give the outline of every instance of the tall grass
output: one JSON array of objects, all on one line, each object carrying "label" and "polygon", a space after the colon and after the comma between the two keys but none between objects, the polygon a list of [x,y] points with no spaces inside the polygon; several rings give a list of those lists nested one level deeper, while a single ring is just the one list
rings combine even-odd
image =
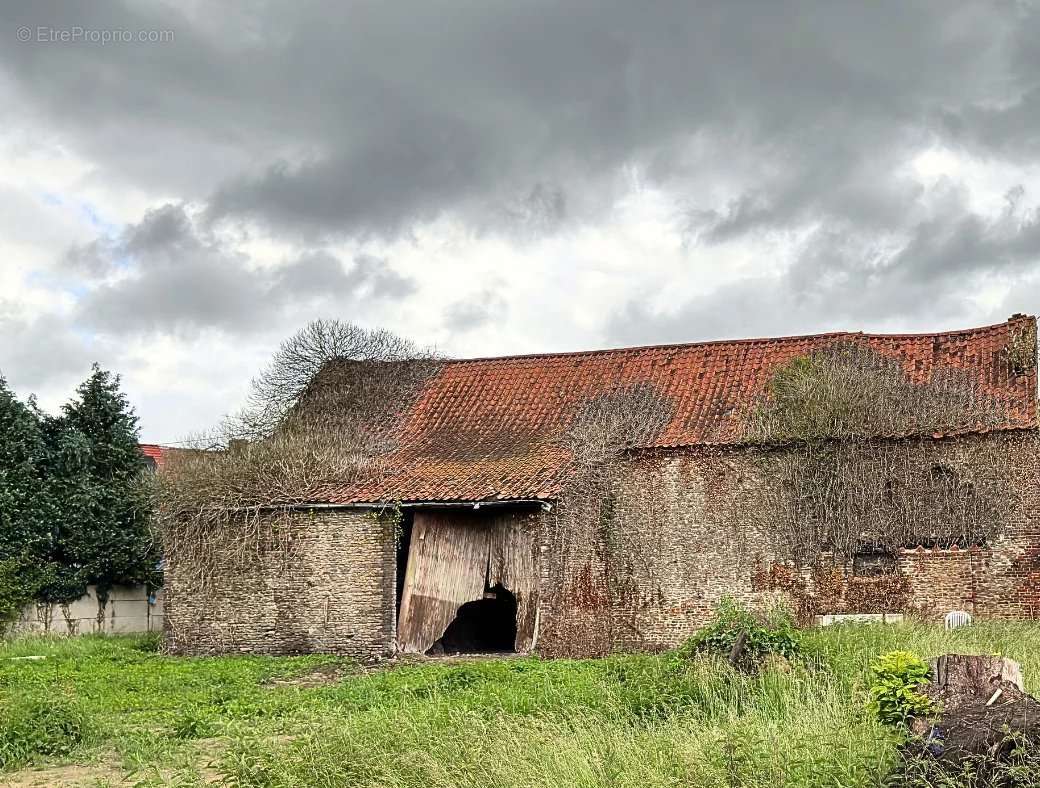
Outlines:
[{"label": "tall grass", "polygon": [[[258,657],[172,658],[153,652],[148,640],[119,638],[25,639],[0,646],[0,712],[33,698],[68,698],[86,722],[83,736],[56,751],[27,749],[14,763],[116,761],[133,778],[156,773],[156,783],[198,784],[204,777],[235,786],[365,786],[378,787],[501,786],[873,786],[881,783],[895,761],[895,742],[866,709],[870,662],[880,653],[905,648],[925,657],[945,652],[1000,653],[1021,661],[1029,688],[1040,686],[1040,625],[987,623],[950,632],[931,626],[840,626],[801,634],[805,659],[746,677],[715,658],[678,653],[616,656],[600,660],[509,659],[459,663],[435,662],[365,673],[343,661],[327,657],[271,658]],[[347,675],[329,686],[303,687],[273,683],[269,679],[304,673],[332,661]],[[9,715],[0,713],[0,742],[10,730]],[[10,656],[44,655],[44,661],[11,661]]]}]

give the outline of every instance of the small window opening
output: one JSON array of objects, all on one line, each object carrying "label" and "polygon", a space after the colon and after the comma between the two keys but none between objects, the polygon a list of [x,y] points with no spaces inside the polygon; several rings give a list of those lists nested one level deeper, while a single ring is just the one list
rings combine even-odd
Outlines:
[{"label": "small window opening", "polygon": [[893,574],[897,572],[897,565],[895,557],[886,550],[874,548],[863,548],[853,556],[853,577],[875,577]]},{"label": "small window opening", "polygon": [[485,591],[484,598],[466,603],[459,607],[457,614],[440,639],[428,650],[427,654],[491,653],[515,651],[517,606],[517,601],[514,594],[499,584]]}]

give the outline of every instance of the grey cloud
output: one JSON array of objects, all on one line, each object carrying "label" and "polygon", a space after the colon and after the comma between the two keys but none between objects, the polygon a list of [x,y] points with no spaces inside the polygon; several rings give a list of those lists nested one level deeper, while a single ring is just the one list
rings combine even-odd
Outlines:
[{"label": "grey cloud", "polygon": [[349,286],[362,288],[370,297],[394,300],[404,298],[416,292],[416,285],[413,281],[390,268],[387,259],[362,254],[355,257],[354,265],[347,275]]},{"label": "grey cloud", "polygon": [[170,204],[149,210],[138,225],[128,228],[122,241],[125,252],[130,255],[147,255],[162,250],[175,249],[192,245],[194,241],[192,225],[187,214],[182,206]]},{"label": "grey cloud", "polygon": [[0,300],[0,335],[4,340],[0,345],[0,372],[16,390],[27,392],[36,391],[56,381],[62,381],[83,371],[87,345],[84,337],[73,329],[66,321],[49,316],[44,318],[32,318],[19,314]]},{"label": "grey cloud", "polygon": [[416,285],[412,280],[393,270],[386,259],[364,254],[357,255],[350,269],[345,271],[339,259],[326,252],[307,253],[293,262],[279,268],[270,287],[282,294],[318,295],[339,292],[350,292],[368,297],[395,300],[404,298],[416,292]]},{"label": "grey cloud", "polygon": [[631,345],[672,340],[676,342],[866,328],[877,330],[929,330],[962,327],[970,322],[999,321],[1016,311],[1031,312],[1037,309],[1025,294],[1037,292],[1035,280],[1025,291],[1015,287],[1001,308],[982,315],[973,299],[983,281],[1017,282],[1040,271],[1040,210],[1023,213],[1014,211],[1017,191],[1009,196],[1008,212],[993,219],[972,213],[956,194],[938,214],[909,228],[901,238],[880,238],[851,224],[819,230],[806,240],[791,266],[777,275],[745,278],[701,294],[670,312],[656,312],[645,306],[651,294],[634,297],[607,325],[608,341]]},{"label": "grey cloud", "polygon": [[1007,151],[1034,138],[1030,92],[1035,85],[1037,8],[1014,2],[823,4],[813,2],[667,3],[649,11],[633,3],[441,3],[338,5],[313,2],[185,12],[174,6],[98,0],[86,21],[79,3],[10,4],[0,15],[4,27],[89,21],[94,26],[174,29],[173,44],[102,47],[32,45],[3,47],[0,61],[23,101],[64,132],[70,143],[104,159],[111,170],[209,203],[210,219],[250,218],[311,239],[329,234],[397,235],[416,223],[452,213],[486,230],[519,222],[524,232],[553,232],[565,221],[592,221],[614,202],[618,170],[639,165],[653,181],[682,192],[742,161],[757,161],[765,190],[752,214],[738,212],[716,232],[733,234],[769,218],[780,223],[824,207],[830,194],[851,214],[878,210],[888,193],[867,194],[864,181],[889,179],[896,153],[933,136],[989,145],[985,117],[996,89],[1001,92],[1000,112],[1028,114],[1008,119],[994,144]]},{"label": "grey cloud", "polygon": [[93,277],[101,277],[112,273],[132,259],[153,265],[159,260],[169,265],[186,261],[189,265],[205,250],[183,206],[176,204],[167,204],[147,211],[138,224],[127,226],[117,238],[101,236],[88,243],[67,248],[62,261],[66,269],[83,273]]},{"label": "grey cloud", "polygon": [[458,301],[448,306],[444,312],[444,324],[450,331],[458,333],[468,332],[488,323],[494,317],[502,318],[508,310],[508,305],[502,298],[493,291],[486,289],[463,300]]},{"label": "grey cloud", "polygon": [[[912,156],[934,145],[951,145],[983,160],[1037,165],[1040,155],[1040,5],[1015,0],[835,3],[806,0],[656,4],[651,10],[630,2],[434,3],[186,5],[99,0],[89,5],[44,0],[0,8],[0,27],[47,25],[174,30],[173,43],[110,46],[29,44],[0,46],[0,97],[19,107],[18,121],[51,129],[61,143],[99,163],[105,176],[205,207],[195,222],[177,205],[152,211],[124,235],[73,249],[66,264],[88,276],[107,277],[80,305],[83,319],[106,330],[217,325],[242,331],[263,321],[263,309],[285,310],[333,292],[392,299],[407,297],[415,285],[377,258],[359,258],[346,266],[320,250],[330,239],[404,237],[419,223],[452,217],[474,233],[503,233],[514,245],[588,223],[608,232],[618,200],[643,185],[659,188],[677,201],[687,247],[719,245],[788,231],[809,236],[793,265],[777,279],[745,280],[660,318],[635,304],[609,327],[613,336],[655,341],[654,330],[675,333],[813,330],[833,324],[942,321],[965,313],[964,283],[989,275],[1020,276],[1037,261],[1037,218],[1017,210],[997,219],[975,215],[958,195],[934,210],[905,169]],[[273,270],[257,267],[217,241],[220,230],[248,220],[307,251]],[[467,331],[487,318],[475,304],[456,304],[443,313],[449,329]],[[756,311],[746,324],[731,317],[741,307]]]},{"label": "grey cloud", "polygon": [[407,297],[415,288],[411,281],[391,269],[386,260],[360,255],[348,269],[336,257],[323,250],[304,253],[277,266],[260,266],[204,232],[199,232],[182,205],[166,205],[148,212],[139,224],[127,227],[116,239],[102,239],[68,253],[65,260],[88,275],[109,274],[108,278],[96,282],[78,304],[78,319],[102,332],[144,331],[190,333],[207,327],[242,332],[268,325],[280,313],[308,303],[341,306],[363,297],[392,300]]}]

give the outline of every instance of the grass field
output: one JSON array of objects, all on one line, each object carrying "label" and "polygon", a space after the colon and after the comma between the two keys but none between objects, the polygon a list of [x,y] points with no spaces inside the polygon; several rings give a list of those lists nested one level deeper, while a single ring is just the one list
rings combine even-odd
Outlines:
[{"label": "grass field", "polygon": [[864,786],[880,784],[895,758],[893,737],[865,710],[869,663],[881,652],[905,648],[926,656],[947,652],[1001,653],[1021,661],[1030,690],[1040,689],[1040,625],[984,624],[951,633],[925,626],[846,626],[804,632],[805,661],[746,677],[715,660],[676,653],[576,661],[526,658],[403,665],[366,673],[348,661],[319,656],[287,658],[248,657],[177,658],[160,655],[156,638],[140,637],[25,638],[0,644],[0,785],[193,785],[213,783],[235,786],[640,786]]}]

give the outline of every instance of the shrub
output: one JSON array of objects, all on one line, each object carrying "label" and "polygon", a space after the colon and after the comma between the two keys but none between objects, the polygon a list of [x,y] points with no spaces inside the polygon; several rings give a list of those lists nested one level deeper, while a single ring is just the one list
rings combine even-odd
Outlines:
[{"label": "shrub", "polygon": [[917,690],[929,680],[929,667],[920,657],[908,651],[892,651],[881,656],[870,666],[874,681],[870,689],[871,700],[870,705],[884,724],[905,726],[911,718],[926,715],[933,711],[933,705],[929,698]]},{"label": "shrub", "polygon": [[776,655],[791,659],[801,655],[801,647],[798,634],[789,611],[781,607],[775,608],[762,618],[756,616],[739,603],[729,598],[724,598],[719,602],[714,620],[691,638],[682,649],[688,652],[712,653],[728,656],[741,633],[745,635],[744,658],[746,665],[755,664],[768,655]]},{"label": "shrub", "polygon": [[23,695],[5,700],[5,714],[0,720],[0,769],[7,769],[20,764],[29,763],[45,756],[67,756],[90,738],[94,730],[93,721],[74,698],[58,696],[45,697],[34,695]]},{"label": "shrub", "polygon": [[26,605],[31,602],[36,588],[27,581],[25,569],[21,561],[13,559],[0,560],[0,635],[5,634],[6,630],[16,621]]}]

